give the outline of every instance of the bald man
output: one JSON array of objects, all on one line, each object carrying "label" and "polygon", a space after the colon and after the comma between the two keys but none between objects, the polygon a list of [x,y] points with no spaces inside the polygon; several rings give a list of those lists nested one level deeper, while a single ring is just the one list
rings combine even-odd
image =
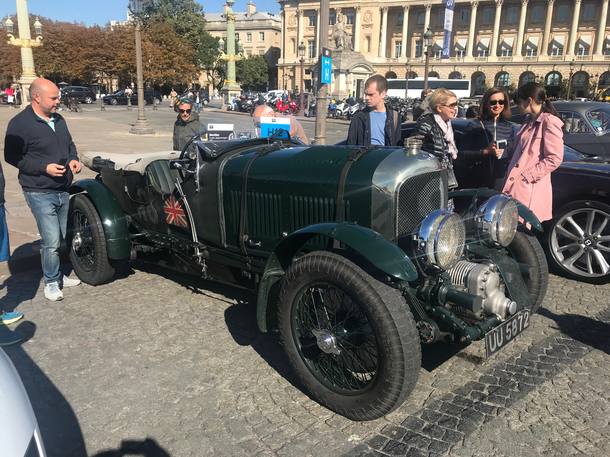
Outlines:
[{"label": "bald man", "polygon": [[26,201],[36,220],[41,239],[41,253],[42,267],[45,285],[44,290],[45,297],[52,301],[63,300],[62,288],[80,285],[80,280],[68,278],[60,270],[60,245],[66,234],[69,203],[68,190],[74,175],[80,172],[81,167],[75,146],[64,119],[57,111],[60,103],[59,90],[53,82],[39,77],[30,86],[30,94],[31,104],[10,121],[6,132],[4,152],[6,161],[19,169],[19,179]]},{"label": "bald man", "polygon": [[294,138],[299,140],[305,144],[309,144],[309,141],[301,125],[295,117],[289,115],[287,116],[275,112],[270,106],[262,104],[264,105],[258,105],[253,112],[252,116],[254,120],[255,125],[260,125],[260,117],[286,117],[290,119],[290,137]]}]

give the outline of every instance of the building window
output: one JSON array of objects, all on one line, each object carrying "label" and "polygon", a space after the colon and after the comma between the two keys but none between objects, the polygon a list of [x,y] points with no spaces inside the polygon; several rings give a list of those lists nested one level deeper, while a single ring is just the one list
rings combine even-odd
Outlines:
[{"label": "building window", "polygon": [[246,41],[249,43],[253,42],[252,41],[252,33],[248,32],[246,35]]},{"label": "building window", "polygon": [[422,57],[423,53],[423,44],[421,39],[417,40],[416,39],[415,48],[415,57]]},{"label": "building window", "polygon": [[582,20],[587,22],[591,22],[595,20],[596,13],[595,6],[591,3],[587,3],[582,6],[582,17],[581,15]]},{"label": "building window", "polygon": [[482,24],[492,24],[492,23],[494,19],[494,9],[491,7],[484,7],[482,13]]},{"label": "building window", "polygon": [[507,24],[514,25],[518,23],[519,13],[519,8],[514,6],[511,6],[507,8],[506,19]]},{"label": "building window", "polygon": [[513,52],[512,47],[509,46],[505,43],[502,44],[500,51],[500,56],[505,57],[509,57],[513,55]]},{"label": "building window", "polygon": [[346,24],[351,25],[353,25],[355,20],[355,16],[354,11],[349,11],[345,13]]},{"label": "building window", "polygon": [[462,24],[468,24],[470,20],[471,12],[470,8],[466,7],[467,8],[461,8],[460,11],[460,17],[459,15]]},{"label": "building window", "polygon": [[557,8],[556,17],[556,21],[564,23],[567,22],[571,14],[570,11],[570,5],[566,4],[560,4]]},{"label": "building window", "polygon": [[433,46],[432,52],[433,50],[433,55],[434,59],[438,59],[437,60],[442,58],[442,47],[437,46]]},{"label": "building window", "polygon": [[505,72],[501,72],[501,73],[497,75],[496,82],[496,86],[503,87],[508,87],[510,84],[510,77],[509,73]]},{"label": "building window", "polygon": [[589,48],[582,44],[579,44],[577,48],[577,55],[580,56],[587,56],[589,53]]},{"label": "building window", "polygon": [[465,51],[462,49],[457,49],[457,47],[454,51],[455,57],[458,59],[463,59],[465,56]]},{"label": "building window", "polygon": [[532,23],[538,23],[538,24],[543,22],[545,18],[545,10],[544,6],[540,5],[534,5],[531,10],[531,17]]},{"label": "building window", "polygon": [[563,46],[559,46],[558,44],[554,43],[553,42],[551,49],[551,55],[554,56],[562,56],[563,54]]},{"label": "building window", "polygon": [[488,57],[489,53],[489,49],[485,47],[480,45],[477,48],[476,53],[477,51],[477,57]]},{"label": "building window", "polygon": [[329,14],[329,25],[333,25],[336,23],[336,19],[337,15],[336,14],[336,10],[331,10]]},{"label": "building window", "polygon": [[394,57],[397,58],[401,56],[402,48],[402,42],[403,41],[399,40],[395,42],[394,49]]},{"label": "building window", "polygon": [[532,57],[537,56],[537,48],[530,45],[526,46],[526,56],[528,57]]},{"label": "building window", "polygon": [[259,32],[259,41],[264,41],[265,39],[265,33],[263,32]]},{"label": "building window", "polygon": [[314,40],[308,40],[307,45],[307,54],[309,58],[314,58],[316,57],[316,53],[315,42]]},{"label": "building window", "polygon": [[312,27],[316,27],[317,23],[317,16],[315,12],[311,13],[309,13],[307,17],[308,17],[308,26]]},{"label": "building window", "polygon": [[402,26],[404,21],[404,15],[402,14],[397,14],[396,17],[396,25],[398,26]]},{"label": "building window", "polygon": [[425,23],[425,13],[423,12],[418,12],[416,20],[417,25],[424,25]]},{"label": "building window", "polygon": [[259,49],[258,51],[258,55],[262,55],[261,56],[265,54],[265,50],[263,49]]}]

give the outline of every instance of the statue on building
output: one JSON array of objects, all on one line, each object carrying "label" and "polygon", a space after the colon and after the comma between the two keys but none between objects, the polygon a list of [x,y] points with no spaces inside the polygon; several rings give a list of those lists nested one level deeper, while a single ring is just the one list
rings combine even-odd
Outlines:
[{"label": "statue on building", "polygon": [[331,37],[335,44],[335,50],[352,50],[351,37],[347,31],[345,27],[344,18],[343,14],[339,13],[338,12],[336,22],[332,29],[332,33]]}]

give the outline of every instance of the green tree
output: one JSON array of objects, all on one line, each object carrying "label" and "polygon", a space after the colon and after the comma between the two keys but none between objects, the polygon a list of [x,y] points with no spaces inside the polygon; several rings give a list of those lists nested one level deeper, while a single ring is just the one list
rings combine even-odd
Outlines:
[{"label": "green tree", "polygon": [[265,90],[268,80],[268,69],[266,60],[264,56],[256,55],[239,60],[236,65],[237,77],[237,82],[246,90]]}]

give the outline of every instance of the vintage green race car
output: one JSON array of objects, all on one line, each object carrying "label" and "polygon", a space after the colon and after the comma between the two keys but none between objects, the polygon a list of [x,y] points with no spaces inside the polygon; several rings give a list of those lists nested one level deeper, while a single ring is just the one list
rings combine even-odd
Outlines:
[{"label": "vintage green race car", "polygon": [[312,397],[332,410],[357,421],[378,418],[397,408],[415,388],[421,363],[421,345],[446,340],[462,345],[483,338],[490,356],[522,332],[546,293],[548,274],[544,254],[536,238],[518,224],[519,217],[534,229],[541,226],[531,213],[509,198],[489,191],[448,192],[447,173],[433,156],[415,149],[343,146],[306,146],[287,140],[255,140],[197,143],[197,150],[183,153],[116,154],[84,158],[85,163],[100,174],[94,179],[73,183],[69,227],[70,258],[78,277],[93,286],[112,280],[118,263],[141,256],[184,272],[246,288],[255,291],[258,326],[261,332],[277,331],[295,374]]}]

